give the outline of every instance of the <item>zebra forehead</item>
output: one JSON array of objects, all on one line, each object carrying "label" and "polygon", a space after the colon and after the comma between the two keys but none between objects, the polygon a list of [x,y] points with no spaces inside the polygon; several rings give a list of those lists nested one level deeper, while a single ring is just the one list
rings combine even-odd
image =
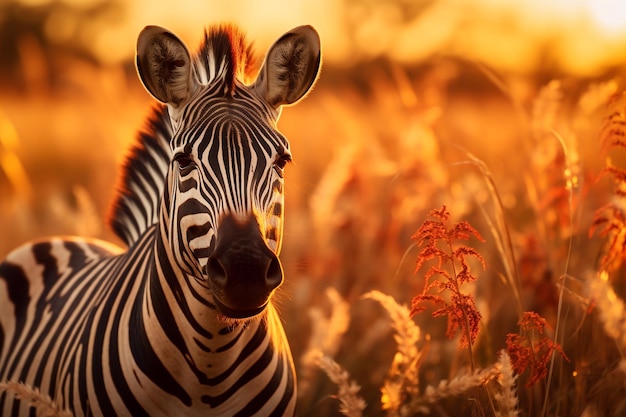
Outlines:
[{"label": "zebra forehead", "polygon": [[184,121],[183,126],[172,139],[172,148],[183,148],[184,152],[189,153],[195,152],[202,153],[209,148],[217,146],[226,146],[230,147],[234,144],[235,148],[244,148],[251,147],[257,151],[261,151],[268,155],[276,153],[282,154],[289,149],[289,142],[279,131],[266,108],[258,104],[252,96],[244,97],[239,97],[244,90],[240,88],[233,99],[220,98],[192,103],[189,108],[188,119]]},{"label": "zebra forehead", "polygon": [[209,27],[205,32],[205,38],[195,58],[195,69],[202,83],[208,84],[219,77],[223,77],[225,91],[233,91],[236,86],[236,80],[246,83],[248,82],[254,67],[254,55],[251,45],[246,41],[244,33],[237,27],[231,24],[224,24]]}]

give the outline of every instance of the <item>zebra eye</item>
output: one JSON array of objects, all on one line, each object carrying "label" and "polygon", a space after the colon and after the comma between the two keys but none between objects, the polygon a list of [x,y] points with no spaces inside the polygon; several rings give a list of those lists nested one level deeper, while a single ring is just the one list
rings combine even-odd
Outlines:
[{"label": "zebra eye", "polygon": [[174,160],[178,163],[179,169],[180,171],[184,171],[193,168],[195,164],[194,163],[193,159],[189,156],[185,154],[179,154],[175,156]]},{"label": "zebra eye", "polygon": [[290,154],[283,154],[278,157],[274,163],[274,167],[277,173],[282,177],[284,168],[292,159]]}]

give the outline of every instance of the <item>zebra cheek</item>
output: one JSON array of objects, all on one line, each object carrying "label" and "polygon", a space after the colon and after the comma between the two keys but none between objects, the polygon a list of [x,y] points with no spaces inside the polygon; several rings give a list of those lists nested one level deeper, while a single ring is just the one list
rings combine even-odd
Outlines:
[{"label": "zebra cheek", "polygon": [[198,267],[202,268],[206,264],[206,260],[210,254],[210,247],[214,236],[213,223],[209,210],[196,199],[190,199],[185,202],[179,211],[179,238],[183,245],[184,252],[187,252],[192,259],[196,262]]},{"label": "zebra cheek", "polygon": [[205,235],[194,239],[189,242],[189,248],[195,261],[196,261],[201,271],[204,271],[209,257],[212,251],[211,248],[213,239],[212,236]]},{"label": "zebra cheek", "polygon": [[282,218],[272,217],[268,222],[268,227],[265,233],[265,240],[267,245],[276,255],[280,254],[282,243]]},{"label": "zebra cheek", "polygon": [[267,217],[267,227],[265,231],[265,239],[268,246],[275,253],[279,255],[281,250],[283,234],[283,225],[284,219],[283,214],[284,198],[282,193],[276,193],[275,201]]}]

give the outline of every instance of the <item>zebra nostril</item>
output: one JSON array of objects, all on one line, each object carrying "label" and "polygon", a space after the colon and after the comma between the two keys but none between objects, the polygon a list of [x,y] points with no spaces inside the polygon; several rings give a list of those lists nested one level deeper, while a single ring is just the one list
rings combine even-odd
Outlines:
[{"label": "zebra nostril", "polygon": [[222,287],[226,286],[227,276],[226,271],[221,262],[217,258],[212,256],[209,260],[206,267],[206,271],[210,281],[219,286]]},{"label": "zebra nostril", "polygon": [[278,258],[275,255],[270,262],[267,269],[266,274],[265,281],[267,286],[270,291],[278,287],[282,283],[283,279],[283,272],[281,264]]}]

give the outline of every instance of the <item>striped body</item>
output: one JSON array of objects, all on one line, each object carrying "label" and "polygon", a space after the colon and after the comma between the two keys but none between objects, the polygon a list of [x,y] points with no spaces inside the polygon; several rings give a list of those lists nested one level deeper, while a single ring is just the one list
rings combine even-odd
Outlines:
[{"label": "striped body", "polygon": [[[191,57],[178,39],[162,28],[148,27],[140,36],[138,44],[138,69],[147,90],[166,105],[157,108],[124,168],[121,191],[115,202],[111,222],[115,231],[129,245],[126,251],[105,242],[75,238],[58,238],[27,244],[13,251],[0,266],[0,381],[19,381],[39,390],[76,416],[246,416],[293,415],[295,411],[295,373],[287,341],[271,298],[283,279],[278,255],[282,237],[283,167],[290,158],[288,141],[274,127],[282,105],[294,103],[306,93],[316,78],[319,62],[319,42],[311,27],[295,28],[272,46],[255,82],[247,84],[249,52],[237,30],[222,27],[211,31],[197,56]],[[29,404],[5,393],[0,398],[1,416],[35,415]]]}]

